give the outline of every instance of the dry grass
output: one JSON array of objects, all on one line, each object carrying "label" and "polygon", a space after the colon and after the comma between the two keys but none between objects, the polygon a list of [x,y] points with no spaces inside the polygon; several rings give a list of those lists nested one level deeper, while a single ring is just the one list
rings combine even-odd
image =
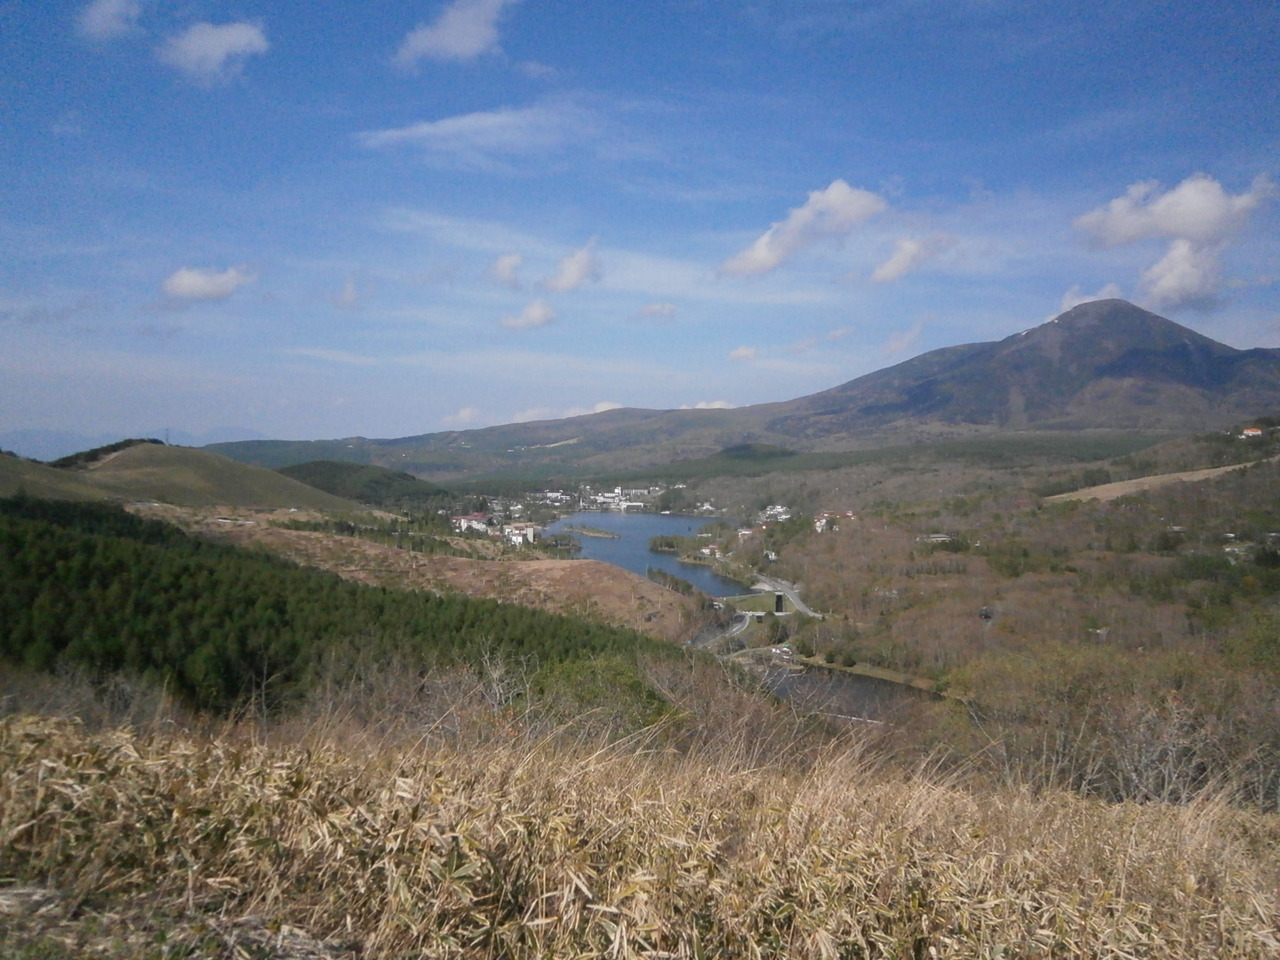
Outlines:
[{"label": "dry grass", "polygon": [[[364,957],[984,957],[1275,957],[1280,820],[1206,800],[1183,807],[1107,805],[1064,794],[964,787],[924,772],[896,774],[856,748],[797,763],[758,763],[759,751],[741,736],[710,737],[679,753],[662,747],[662,730],[608,746],[493,727],[485,737],[412,737],[406,727],[374,744],[338,719],[299,738],[239,727],[216,736],[109,729],[91,733],[74,721],[12,716],[0,722],[0,875],[59,893],[63,918],[119,912],[122,904],[145,904],[150,930],[167,925],[171,942],[198,956],[289,956],[283,934],[301,936],[315,955],[338,955],[340,945]],[[268,930],[254,953],[228,947],[227,930]]]}]

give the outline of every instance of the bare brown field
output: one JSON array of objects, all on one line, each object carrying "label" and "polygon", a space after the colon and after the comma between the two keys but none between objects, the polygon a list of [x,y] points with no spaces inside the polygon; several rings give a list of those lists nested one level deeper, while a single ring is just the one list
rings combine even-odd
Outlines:
[{"label": "bare brown field", "polygon": [[1217,467],[1148,476],[1094,486],[1045,498],[1045,502],[1061,502],[1083,500],[1094,500],[1107,501],[1180,482],[1196,482],[1214,478],[1263,463],[1274,462],[1278,459],[1273,457],[1263,461],[1256,461]]},{"label": "bare brown field", "polygon": [[[698,629],[699,613],[696,601],[615,566],[592,560],[551,560],[477,559],[426,555],[344,536],[284,529],[257,522],[252,525],[201,525],[204,534],[239,545],[258,545],[300,563],[325,569],[357,582],[495,599],[557,613],[570,614],[630,628],[665,641],[684,642]],[[458,541],[467,549],[485,549],[485,541]]]}]

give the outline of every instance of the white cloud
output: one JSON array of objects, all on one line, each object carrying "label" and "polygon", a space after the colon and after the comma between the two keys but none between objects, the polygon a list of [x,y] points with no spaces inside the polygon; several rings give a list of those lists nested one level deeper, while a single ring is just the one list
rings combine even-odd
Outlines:
[{"label": "white cloud", "polygon": [[1123,298],[1123,291],[1116,283],[1108,283],[1093,294],[1084,294],[1080,285],[1075,285],[1063,295],[1057,316],[1083,303],[1106,299]]},{"label": "white cloud", "polygon": [[727,401],[721,400],[715,401],[700,401],[692,405],[682,405],[679,409],[689,410],[690,409],[700,410],[711,409],[734,409],[734,405]]},{"label": "white cloud", "polygon": [[731,351],[728,356],[730,360],[737,361],[750,361],[755,359],[757,355],[757,348],[746,346],[740,346]]},{"label": "white cloud", "polygon": [[1143,272],[1141,278],[1145,299],[1156,308],[1165,308],[1190,303],[1206,304],[1214,300],[1223,283],[1220,254],[1217,247],[1198,245],[1187,239],[1180,238],[1173,241],[1164,257]]},{"label": "white cloud", "polygon": [[666,320],[673,319],[677,312],[677,308],[676,304],[669,302],[656,302],[648,304],[639,310],[637,316],[644,318],[649,318]]},{"label": "white cloud", "polygon": [[142,12],[142,0],[95,0],[84,8],[77,19],[77,29],[80,34],[88,39],[96,41],[105,41],[118,38],[134,32]]},{"label": "white cloud", "polygon": [[1152,239],[1171,240],[1162,258],[1141,273],[1141,287],[1147,303],[1158,308],[1170,308],[1189,303],[1212,303],[1223,285],[1222,254],[1229,241],[1245,227],[1250,216],[1263,201],[1274,195],[1274,186],[1264,177],[1257,178],[1246,193],[1228,194],[1216,180],[1205,174],[1195,174],[1163,194],[1155,181],[1134,184],[1122,196],[1077,218],[1074,225],[1110,247]]},{"label": "white cloud", "polygon": [[894,252],[887,260],[876,267],[870,278],[873,283],[883,283],[896,280],[912,271],[926,261],[935,257],[953,245],[954,239],[944,234],[936,233],[923,239],[907,238],[898,240]]},{"label": "white cloud", "polygon": [[457,413],[440,418],[443,425],[456,427],[466,427],[474,424],[482,419],[482,413],[477,407],[469,406],[460,409]]},{"label": "white cloud", "polygon": [[418,147],[430,158],[444,164],[466,168],[512,172],[519,172],[512,161],[555,154],[570,144],[590,139],[594,135],[595,119],[592,113],[567,100],[554,100],[524,108],[508,108],[460,115],[433,121],[421,121],[403,127],[361,132],[357,138],[363,146],[373,149],[401,146]]},{"label": "white cloud", "polygon": [[432,23],[419,26],[406,36],[394,58],[395,65],[402,68],[413,68],[421,59],[463,61],[473,59],[483,54],[500,52],[497,23],[504,9],[517,0],[453,0]]},{"label": "white cloud", "polygon": [[501,325],[509,329],[520,330],[540,327],[550,323],[556,319],[556,313],[546,301],[539,299],[530,304],[519,314],[502,318]]},{"label": "white cloud", "polygon": [[851,187],[843,180],[838,179],[823,190],[811,192],[805,204],[790,211],[786,219],[775,223],[751,245],[725,262],[721,269],[723,273],[731,275],[758,275],[774,270],[796,253],[826,239],[842,237],[858,224],[887,209],[887,203],[877,194]]},{"label": "white cloud", "polygon": [[489,271],[489,277],[497,284],[508,289],[519,290],[523,285],[520,279],[518,272],[523,263],[523,256],[518,253],[509,253],[501,255],[494,260]]},{"label": "white cloud", "polygon": [[1241,229],[1254,209],[1274,192],[1269,180],[1259,177],[1247,193],[1229,195],[1216,180],[1206,174],[1195,174],[1167,192],[1158,193],[1158,182],[1149,181],[1131,185],[1125,195],[1077,218],[1074,225],[1108,245],[1118,245],[1151,238],[1182,238],[1202,244],[1220,242]]},{"label": "white cloud", "polygon": [[162,284],[163,291],[168,297],[179,300],[200,301],[215,301],[227,299],[240,287],[253,281],[254,277],[243,268],[233,267],[221,272],[183,267],[171,274]]},{"label": "white cloud", "polygon": [[567,409],[563,412],[562,416],[566,418],[580,416],[602,413],[612,410],[623,408],[623,404],[612,401],[603,401],[596,403],[592,408],[572,407]]},{"label": "white cloud", "polygon": [[220,25],[203,22],[194,24],[181,34],[170,38],[158,49],[157,55],[161,62],[185,74],[198,83],[208,86],[228,80],[241,70],[248,56],[267,53],[269,45],[261,26],[246,22],[239,22]]},{"label": "white cloud", "polygon": [[599,281],[601,274],[601,268],[595,253],[596,242],[593,237],[586,245],[563,258],[555,274],[544,282],[544,287],[553,292],[569,292],[579,288],[589,281]]}]

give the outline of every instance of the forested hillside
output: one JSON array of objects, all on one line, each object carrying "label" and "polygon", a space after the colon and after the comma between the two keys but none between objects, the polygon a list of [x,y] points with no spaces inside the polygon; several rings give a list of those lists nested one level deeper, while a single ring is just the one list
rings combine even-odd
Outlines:
[{"label": "forested hillside", "polygon": [[407,473],[376,466],[329,460],[318,460],[278,469],[279,473],[336,496],[375,506],[405,510],[425,511],[448,503],[451,499],[450,493],[438,486],[419,479]]},{"label": "forested hillside", "polygon": [[226,710],[251,697],[276,704],[304,692],[326,660],[399,657],[421,665],[474,661],[483,654],[505,659],[522,658],[538,667],[602,655],[632,657],[640,650],[662,656],[674,649],[633,632],[493,601],[362,586],[261,553],[196,540],[164,523],[139,519],[115,507],[17,498],[0,500],[0,657],[41,671],[76,663],[100,675],[120,670],[154,679],[199,707]]}]

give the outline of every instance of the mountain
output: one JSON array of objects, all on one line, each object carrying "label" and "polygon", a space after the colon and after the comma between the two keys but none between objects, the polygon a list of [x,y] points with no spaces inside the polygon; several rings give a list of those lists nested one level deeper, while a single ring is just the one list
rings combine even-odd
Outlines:
[{"label": "mountain", "polygon": [[209,448],[245,462],[277,467],[321,458],[376,464],[439,480],[482,474],[535,477],[638,469],[682,458],[705,456],[738,444],[761,443],[808,451],[850,450],[910,441],[1001,431],[1103,430],[1194,433],[1280,410],[1280,349],[1237,350],[1121,299],[1084,303],[1043,324],[999,341],[946,347],[807,397],[731,410],[619,410],[573,418],[383,440],[257,441],[213,445]]},{"label": "mountain", "polygon": [[1044,324],[996,342],[965,345],[937,350],[812,396],[783,404],[768,424],[771,429],[800,438],[818,440],[929,424],[988,429],[1099,429],[1191,431],[1209,429],[1280,408],[1280,349],[1237,350],[1120,299],[1084,303]]},{"label": "mountain", "polygon": [[107,454],[80,469],[61,469],[8,456],[0,456],[0,497],[24,492],[32,496],[76,500],[148,500],[186,506],[266,508],[299,508],[348,511],[364,510],[361,505],[332,495],[272,471],[232,460],[210,451],[143,442]]}]

